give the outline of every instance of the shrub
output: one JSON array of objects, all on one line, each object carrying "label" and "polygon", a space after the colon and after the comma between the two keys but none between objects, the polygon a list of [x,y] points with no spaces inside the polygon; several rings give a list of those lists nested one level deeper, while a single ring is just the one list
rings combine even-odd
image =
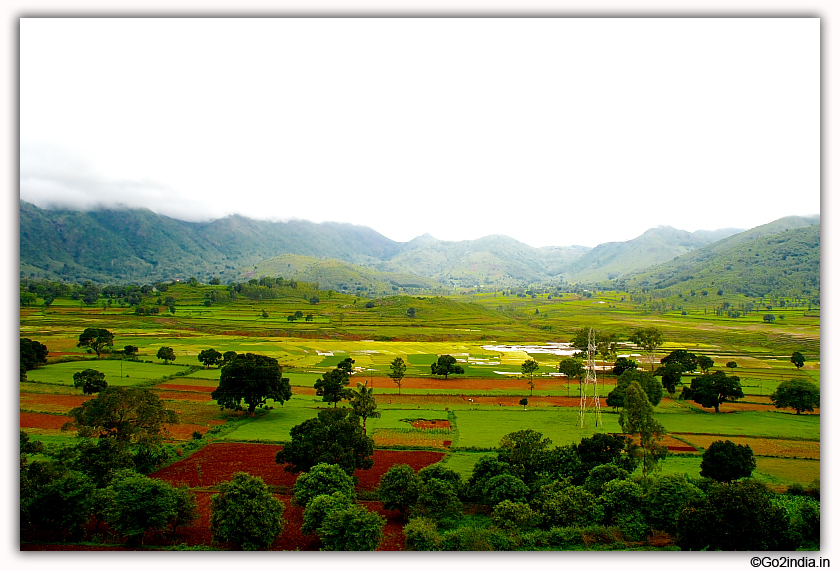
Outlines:
[{"label": "shrub", "polygon": [[571,486],[557,492],[549,494],[542,500],[541,511],[545,525],[549,527],[555,526],[590,525],[599,523],[603,518],[603,508],[598,502],[596,497],[581,487]]},{"label": "shrub", "polygon": [[419,497],[421,480],[411,467],[406,464],[398,464],[393,466],[381,477],[379,487],[379,498],[385,508],[391,510],[399,509],[404,516],[410,507],[415,505]]},{"label": "shrub", "polygon": [[286,506],[273,496],[262,479],[238,471],[230,481],[221,483],[218,488],[220,492],[211,499],[211,515],[210,526],[214,541],[235,543],[245,550],[267,549],[283,530],[285,522],[282,515]]},{"label": "shrub", "polygon": [[294,485],[294,500],[297,505],[305,507],[311,499],[319,495],[329,495],[335,492],[339,492],[348,496],[352,500],[356,499],[354,490],[355,484],[354,478],[347,474],[340,465],[321,463],[314,466],[309,472],[301,473]]},{"label": "shrub", "polygon": [[343,510],[349,507],[353,502],[352,498],[346,494],[338,491],[329,495],[325,494],[316,496],[309,501],[304,512],[301,532],[305,534],[316,533],[330,512],[338,510]]},{"label": "shrub", "polygon": [[677,533],[677,518],[680,512],[693,501],[701,500],[704,496],[703,491],[689,481],[685,475],[679,474],[674,474],[653,478],[650,482],[644,496],[644,510],[651,526],[656,529],[672,534]]},{"label": "shrub", "polygon": [[437,551],[441,549],[442,539],[433,520],[425,517],[417,517],[410,520],[404,527],[403,532],[406,538],[406,548],[409,550],[422,551]]},{"label": "shrub", "polygon": [[487,497],[485,491],[487,481],[495,476],[507,473],[510,473],[510,467],[508,463],[501,461],[497,458],[492,456],[482,456],[475,465],[472,473],[466,485],[466,489],[465,493],[470,500],[483,503],[487,502]]},{"label": "shrub", "polygon": [[412,511],[412,515],[426,516],[439,522],[445,519],[459,519],[462,514],[462,505],[455,491],[449,483],[436,479],[432,479],[425,483],[421,484],[420,492],[417,503]]},{"label": "shrub", "polygon": [[477,528],[469,526],[464,526],[444,533],[442,537],[442,549],[448,551],[493,551],[494,549],[490,539],[488,529],[484,528]]},{"label": "shrub", "polygon": [[549,540],[551,545],[564,549],[570,549],[584,545],[582,530],[577,527],[552,527],[549,531]]},{"label": "shrub", "polygon": [[323,550],[342,551],[374,551],[381,542],[386,521],[384,517],[372,512],[357,504],[352,504],[345,509],[332,511],[328,513],[318,530],[319,535],[324,546]]},{"label": "shrub", "polygon": [[491,478],[487,481],[485,491],[491,505],[496,505],[504,501],[525,502],[529,493],[529,487],[519,478],[510,474],[502,474]]},{"label": "shrub", "polygon": [[438,463],[427,466],[419,470],[417,474],[419,478],[423,483],[427,483],[433,479],[444,482],[450,485],[456,493],[460,496],[463,486],[460,474],[453,470]]},{"label": "shrub", "polygon": [[624,480],[629,478],[630,474],[629,472],[612,463],[595,466],[590,472],[583,485],[584,489],[597,496],[601,494],[605,484],[613,480]]},{"label": "shrub", "polygon": [[752,472],[756,467],[756,461],[752,449],[747,445],[735,444],[729,440],[713,442],[705,451],[702,458],[700,476],[707,477],[719,482],[727,482],[751,476]]},{"label": "shrub", "polygon": [[148,529],[163,529],[180,516],[186,519],[191,519],[190,505],[195,506],[183,495],[184,491],[176,491],[166,482],[130,472],[126,476],[122,476],[124,471],[116,475],[108,489],[110,493],[110,500],[105,512],[109,527],[115,530],[121,535],[128,536],[131,543],[140,540]]},{"label": "shrub", "polygon": [[494,524],[500,528],[508,530],[528,530],[534,528],[539,524],[541,517],[539,513],[535,511],[527,504],[505,500],[497,504],[493,511],[491,517]]}]

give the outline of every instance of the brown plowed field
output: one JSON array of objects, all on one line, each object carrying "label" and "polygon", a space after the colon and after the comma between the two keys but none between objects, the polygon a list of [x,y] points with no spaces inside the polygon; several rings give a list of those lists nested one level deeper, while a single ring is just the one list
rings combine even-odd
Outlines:
[{"label": "brown plowed field", "polygon": [[[720,405],[720,413],[724,413],[748,411],[764,411],[771,412],[786,411],[788,412],[793,411],[788,409],[782,410],[777,409],[774,405],[769,405],[754,402],[726,402]],[[697,409],[712,413],[715,413],[713,408],[704,408],[698,404],[692,401],[686,401],[687,404]],[[812,415],[820,415],[820,410],[816,407],[814,412],[803,412],[803,414]],[[759,398],[755,397],[756,401]]]},{"label": "brown plowed field", "polygon": [[68,416],[28,412],[20,412],[20,428],[33,428],[55,430],[60,430],[61,427],[72,419]]},{"label": "brown plowed field", "polygon": [[171,383],[164,383],[156,386],[156,388],[163,390],[194,392],[210,393],[214,391],[216,387],[209,386],[187,385]]},{"label": "brown plowed field", "polygon": [[20,408],[37,411],[61,413],[70,411],[73,408],[80,407],[84,402],[96,397],[91,395],[51,394],[32,393],[22,392],[20,395]]},{"label": "brown plowed field", "polygon": [[207,393],[203,392],[178,391],[174,390],[159,390],[155,389],[154,392],[163,400],[181,400],[198,402],[203,403],[212,401]]},{"label": "brown plowed field", "polygon": [[766,456],[816,459],[820,459],[820,442],[816,441],[785,440],[779,439],[728,436],[684,434],[679,436],[683,439],[698,447],[706,449],[715,441],[728,440],[740,445],[748,445],[757,456]]},{"label": "brown plowed field", "polygon": [[[282,445],[235,443],[211,443],[187,458],[150,475],[152,477],[164,480],[173,485],[186,485],[190,487],[201,487],[212,486],[231,479],[234,473],[241,471],[260,477],[269,485],[291,488],[297,478],[297,474],[286,472],[283,465],[278,465],[274,459],[277,452],[282,449]],[[425,466],[440,461],[445,453],[425,451],[400,451],[376,450],[373,457],[375,466],[368,470],[357,470],[354,474],[359,480],[358,490],[372,490],[376,488],[382,475],[394,464],[403,463],[411,465],[416,471]]]}]

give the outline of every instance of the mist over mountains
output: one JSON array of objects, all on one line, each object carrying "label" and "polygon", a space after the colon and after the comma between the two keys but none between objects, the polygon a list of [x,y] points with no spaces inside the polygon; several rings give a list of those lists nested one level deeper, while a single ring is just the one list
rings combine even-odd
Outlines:
[{"label": "mist over mountains", "polygon": [[744,235],[749,240],[795,228],[819,225],[819,216],[811,218],[792,216],[751,230],[729,229],[689,232],[665,226],[650,229],[631,241],[603,243],[594,248],[573,245],[535,248],[504,235],[492,235],[474,240],[446,242],[425,234],[407,242],[396,242],[367,227],[335,222],[316,223],[299,220],[271,222],[234,215],[209,222],[188,222],[159,215],[145,209],[48,210],[20,201],[20,269],[22,277],[106,283],[147,283],[194,277],[205,282],[216,276],[223,282],[267,275],[317,281],[324,289],[353,285],[371,292],[389,285],[390,290],[485,286],[504,287],[537,283],[594,283],[626,279],[645,270]]}]

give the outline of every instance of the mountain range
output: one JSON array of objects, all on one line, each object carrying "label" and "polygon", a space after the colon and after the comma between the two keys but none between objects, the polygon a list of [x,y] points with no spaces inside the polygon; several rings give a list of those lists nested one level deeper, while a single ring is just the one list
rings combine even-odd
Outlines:
[{"label": "mountain range", "polygon": [[159,215],[145,209],[48,210],[20,201],[20,276],[75,281],[89,280],[101,283],[146,283],[193,277],[205,282],[216,276],[223,282],[267,275],[316,281],[324,288],[386,293],[403,289],[432,290],[458,286],[520,286],[538,282],[595,283],[650,283],[659,277],[639,278],[645,271],[680,259],[689,261],[661,272],[679,280],[679,271],[690,271],[689,266],[738,246],[782,231],[816,226],[818,235],[819,217],[788,217],[747,231],[736,229],[688,232],[665,226],[650,229],[631,241],[603,243],[594,248],[582,246],[559,246],[535,248],[507,236],[493,235],[466,241],[441,241],[426,233],[408,242],[396,242],[367,227],[335,222],[316,223],[299,220],[271,222],[234,215],[209,222],[188,222]]}]

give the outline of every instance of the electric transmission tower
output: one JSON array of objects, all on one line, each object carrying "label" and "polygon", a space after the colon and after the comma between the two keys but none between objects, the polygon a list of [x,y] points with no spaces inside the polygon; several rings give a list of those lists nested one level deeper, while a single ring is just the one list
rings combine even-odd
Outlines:
[{"label": "electric transmission tower", "polygon": [[[582,383],[581,390],[579,420],[580,427],[584,428],[587,408],[594,409],[596,427],[602,427],[602,422],[595,365],[595,356],[597,353],[597,348],[595,344],[595,331],[590,327],[588,334],[587,363],[585,377]],[[587,397],[591,385],[593,396],[590,403]]]}]

